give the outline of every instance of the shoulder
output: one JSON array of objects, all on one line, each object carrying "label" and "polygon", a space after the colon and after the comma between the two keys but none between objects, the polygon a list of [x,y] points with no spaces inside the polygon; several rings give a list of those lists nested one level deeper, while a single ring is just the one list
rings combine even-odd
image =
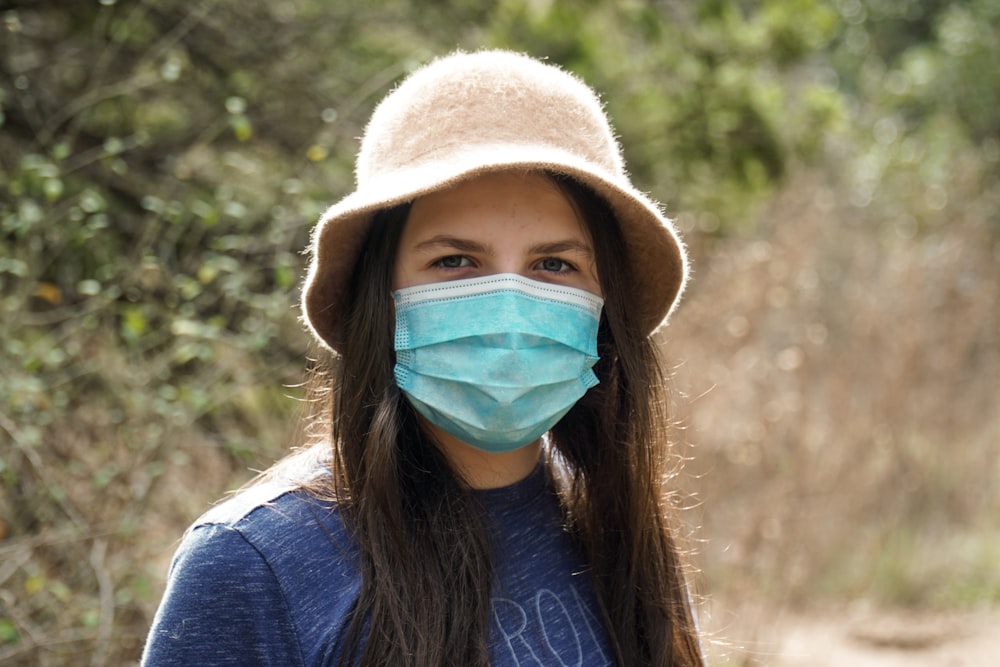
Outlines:
[{"label": "shoulder", "polygon": [[252,483],[214,506],[193,523],[192,528],[209,524],[234,526],[262,507],[271,506],[279,501],[285,503],[290,502],[286,497],[290,495],[301,500],[309,500],[304,488],[329,476],[328,463],[317,450],[308,449],[294,455],[274,465],[263,480]]},{"label": "shoulder", "polygon": [[232,530],[269,561],[291,551],[306,557],[315,549],[326,552],[332,547],[350,550],[352,541],[336,501],[310,490],[329,475],[326,463],[310,451],[279,464],[278,472],[263,482],[254,484],[216,505],[195,521],[189,529],[184,541],[210,547],[211,537]]},{"label": "shoulder", "polygon": [[202,558],[223,559],[233,565],[238,561],[260,559],[279,577],[289,568],[293,569],[312,560],[336,561],[351,555],[354,550],[350,533],[335,502],[321,498],[305,488],[273,483],[268,483],[244,491],[214,507],[193,523],[182,540],[177,557],[195,555]]},{"label": "shoulder", "polygon": [[299,658],[309,661],[337,643],[338,636],[357,599],[361,584],[355,545],[335,503],[306,490],[296,480],[282,479],[255,485],[222,502],[197,520],[186,533],[172,561],[167,588],[149,638],[148,654],[203,659],[203,652],[212,652],[221,647],[219,636],[241,635],[240,646],[226,646],[227,655],[240,656],[245,649],[273,655],[279,650],[299,657],[285,664],[299,664]]},{"label": "shoulder", "polygon": [[249,583],[245,579],[256,576],[269,578],[295,614],[297,609],[310,606],[317,589],[333,596],[344,592],[331,590],[321,581],[323,573],[336,574],[335,581],[347,583],[349,589],[359,580],[356,544],[336,502],[305,487],[302,477],[286,477],[251,486],[209,510],[190,527],[181,543],[172,566],[171,577],[178,568],[208,567],[212,564],[227,576],[245,580],[233,583],[244,586]]},{"label": "shoulder", "polygon": [[252,662],[255,656],[271,656],[278,664],[301,665],[303,653],[289,598],[266,558],[242,535],[230,526],[221,524],[198,525],[186,534],[173,559],[166,589],[147,639],[142,665],[192,664],[215,665],[234,665]]}]

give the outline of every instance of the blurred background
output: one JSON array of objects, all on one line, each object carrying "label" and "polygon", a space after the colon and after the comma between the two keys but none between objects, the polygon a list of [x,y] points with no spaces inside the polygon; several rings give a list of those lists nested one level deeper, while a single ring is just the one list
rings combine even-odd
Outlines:
[{"label": "blurred background", "polygon": [[0,663],[14,665],[117,665],[135,663],[162,590],[168,561],[184,528],[214,501],[250,479],[294,445],[304,369],[314,353],[296,317],[309,229],[325,207],[353,189],[353,159],[366,121],[376,102],[412,68],[456,48],[507,47],[547,58],[577,73],[603,93],[636,184],[664,203],[690,245],[694,271],[690,291],[661,339],[672,378],[678,452],[690,460],[673,483],[693,550],[715,664],[770,664],[769,644],[781,621],[802,614],[961,614],[966,619],[995,613],[1000,596],[1000,6],[993,0],[603,0],[450,0],[349,2],[341,0],[0,0]]}]

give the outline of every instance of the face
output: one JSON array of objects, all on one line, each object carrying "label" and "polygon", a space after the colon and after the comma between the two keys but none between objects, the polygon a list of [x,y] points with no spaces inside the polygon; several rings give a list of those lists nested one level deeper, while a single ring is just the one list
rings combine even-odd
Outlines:
[{"label": "face", "polygon": [[579,288],[601,296],[592,242],[575,208],[552,180],[540,173],[501,172],[482,176],[414,200],[402,233],[393,273],[393,289],[502,273],[515,273],[534,280]]}]

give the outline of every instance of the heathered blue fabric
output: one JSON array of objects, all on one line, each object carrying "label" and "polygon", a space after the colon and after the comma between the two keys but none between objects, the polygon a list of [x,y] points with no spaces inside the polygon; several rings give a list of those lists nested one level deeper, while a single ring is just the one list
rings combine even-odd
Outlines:
[{"label": "heathered blue fabric", "polygon": [[[355,548],[336,508],[301,491],[274,483],[253,488],[218,506],[199,520],[183,539],[171,566],[167,588],[147,641],[142,665],[241,665],[336,666],[352,609],[356,603],[360,585]],[[488,642],[492,667],[563,666],[595,667],[612,664],[606,635],[599,621],[593,591],[578,554],[562,527],[557,500],[547,484],[542,466],[513,486],[477,492],[496,527],[494,536],[496,568]]]}]

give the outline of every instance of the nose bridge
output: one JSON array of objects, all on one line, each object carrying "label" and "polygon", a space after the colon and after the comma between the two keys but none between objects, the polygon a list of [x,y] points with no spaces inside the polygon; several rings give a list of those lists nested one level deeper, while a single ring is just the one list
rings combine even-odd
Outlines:
[{"label": "nose bridge", "polygon": [[526,277],[531,277],[523,259],[519,257],[505,257],[497,262],[496,270],[493,272],[498,274],[502,273],[517,274]]},{"label": "nose bridge", "polygon": [[492,244],[492,267],[490,267],[493,273],[511,273],[529,277],[529,260],[528,253],[521,238],[523,231],[528,227],[527,223],[516,216],[511,214],[505,230],[495,238]]}]

